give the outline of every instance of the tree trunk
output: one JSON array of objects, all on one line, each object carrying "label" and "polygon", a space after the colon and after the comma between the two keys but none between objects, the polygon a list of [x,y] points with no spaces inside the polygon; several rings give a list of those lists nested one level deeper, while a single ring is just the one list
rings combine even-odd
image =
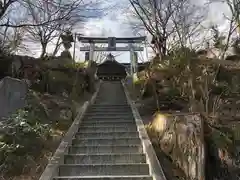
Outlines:
[{"label": "tree trunk", "polygon": [[62,43],[60,42],[61,36],[59,36],[54,50],[52,55],[53,57],[56,56],[57,52],[58,53],[60,46]]},{"label": "tree trunk", "polygon": [[40,57],[41,58],[43,58],[46,54],[46,52],[47,44],[43,43],[41,43],[42,47],[42,51]]}]

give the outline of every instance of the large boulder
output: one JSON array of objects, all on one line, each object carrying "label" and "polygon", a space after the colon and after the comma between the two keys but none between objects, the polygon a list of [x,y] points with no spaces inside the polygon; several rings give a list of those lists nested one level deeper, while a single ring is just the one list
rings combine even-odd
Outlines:
[{"label": "large boulder", "polygon": [[28,89],[28,85],[26,81],[12,78],[8,77],[6,77],[0,81],[0,117],[3,117],[8,115],[16,110],[25,106],[25,99],[27,95]]},{"label": "large boulder", "polygon": [[187,114],[167,115],[156,113],[154,118],[151,124],[148,128],[148,131],[151,136],[155,135],[154,141],[158,143],[163,152],[170,156],[173,161],[184,171],[189,180],[200,180],[204,179],[204,171],[205,152],[204,147],[203,126],[202,117],[198,114]]}]

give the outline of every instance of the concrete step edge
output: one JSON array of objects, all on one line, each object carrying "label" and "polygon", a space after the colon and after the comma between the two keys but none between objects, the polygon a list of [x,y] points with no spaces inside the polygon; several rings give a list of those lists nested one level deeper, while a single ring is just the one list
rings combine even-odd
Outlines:
[{"label": "concrete step edge", "polygon": [[120,113],[132,112],[132,109],[130,107],[126,106],[124,107],[93,107],[89,108],[87,112],[85,113],[92,113],[97,112],[101,113],[102,112],[106,112],[106,111],[111,113],[115,112]]},{"label": "concrete step edge", "polygon": [[108,118],[99,119],[101,118],[96,118],[95,120],[89,119],[84,120],[83,119],[82,124],[85,123],[116,123],[114,124],[119,123],[117,124],[126,123],[134,123],[132,122],[136,123],[134,119],[127,119],[119,118],[119,121],[116,121],[116,118],[114,119],[105,120]]},{"label": "concrete step edge", "polygon": [[[115,121],[100,121],[102,120],[96,121],[98,120],[94,121],[87,121],[87,120],[82,122],[80,125],[80,126],[86,124],[92,124],[90,123],[97,124],[95,123],[100,124],[102,123],[103,125],[108,124],[113,124],[114,125],[115,123],[116,127],[118,125],[122,125],[122,123],[135,124],[133,123],[137,124],[136,123],[134,120],[122,121],[116,121],[116,118]],[[121,117],[120,119],[122,119]]]},{"label": "concrete step edge", "polygon": [[134,116],[132,114],[128,115],[110,114],[112,115],[107,114],[103,115],[99,114],[95,115],[97,114],[88,115],[90,114],[87,115],[87,113],[84,117],[84,119],[117,119],[128,118],[132,118],[133,120]]},{"label": "concrete step edge", "polygon": [[129,105],[126,104],[122,105],[118,105],[111,103],[107,104],[106,102],[102,103],[103,102],[100,102],[104,100],[99,100],[99,102],[96,102],[98,105],[92,108],[95,108],[93,109],[102,108],[107,108],[105,109],[109,108],[113,109],[120,108],[129,108]]},{"label": "concrete step edge", "polygon": [[105,112],[100,113],[98,112],[99,113],[95,112],[91,112],[93,113],[88,112],[84,115],[86,116],[95,115],[99,115],[99,116],[103,115],[107,115],[112,116],[116,114],[118,115],[127,116],[131,116],[129,115],[133,116],[134,115],[130,112],[126,112],[128,113],[124,112],[120,112],[122,113],[116,112],[111,112],[113,113],[109,112],[111,113]]},{"label": "concrete step edge", "polygon": [[142,147],[142,146],[140,143],[139,145],[133,144],[127,144],[129,145],[121,144],[123,145],[120,144],[118,145],[72,145],[67,147],[97,147],[95,148],[100,147],[140,147],[138,146]]},{"label": "concrete step edge", "polygon": [[57,176],[53,178],[56,179],[66,179],[66,178],[70,179],[74,179],[78,178],[85,179],[83,178],[89,179],[96,178],[94,179],[109,178],[111,179],[116,178],[150,178],[153,176],[147,175],[129,175],[131,176],[127,175],[129,176]]},{"label": "concrete step edge", "polygon": [[103,166],[136,166],[140,165],[143,166],[141,165],[148,166],[149,168],[149,164],[147,163],[119,163],[117,164],[113,163],[115,164],[111,164],[107,163],[109,164],[59,164],[59,167],[70,166],[70,167],[73,166],[79,166],[79,167],[83,166],[87,167],[86,166],[92,167]]},{"label": "concrete step edge", "polygon": [[110,134],[119,133],[117,134],[122,133],[132,133],[139,134],[138,131],[126,132],[127,131],[113,132],[105,132],[107,131],[103,132],[97,132],[94,131],[90,132],[78,132],[74,135],[87,134]]},{"label": "concrete step edge", "polygon": [[116,122],[114,123],[119,122],[119,123],[126,122],[135,122],[135,119],[132,117],[117,117],[119,118],[111,117],[112,118],[108,117],[104,118],[104,117],[99,118],[95,117],[97,118],[85,118],[82,122],[82,123],[85,122],[109,122],[111,123]]},{"label": "concrete step edge", "polygon": [[112,115],[114,114],[110,115],[111,116],[107,115],[104,116],[100,115],[93,115],[95,116],[91,115],[92,116],[88,115],[84,116],[84,120],[85,120],[88,119],[86,120],[93,119],[114,119],[129,118],[133,118],[134,120],[134,116],[132,115],[124,116],[116,114]]},{"label": "concrete step edge", "polygon": [[105,113],[112,114],[132,114],[132,110],[125,110],[119,111],[113,110],[115,111],[111,110],[105,109],[104,110],[92,111],[87,112],[86,114],[101,114]]},{"label": "concrete step edge", "polygon": [[[79,145],[82,144],[87,145],[84,147],[89,148],[87,147],[91,148],[88,146],[93,144],[91,143],[85,143],[87,142],[82,143],[82,141],[78,140],[75,141],[71,144],[73,145],[68,147],[73,147],[74,148],[79,147],[75,145]],[[118,146],[119,142],[114,142],[109,145],[111,145],[116,147],[117,149],[117,146],[119,148],[122,146],[121,145],[128,145],[126,144],[128,143],[124,143],[122,144],[119,146]],[[135,141],[134,144],[139,145],[142,143],[139,141]],[[111,148],[111,146],[107,147],[100,147],[103,148]],[[101,144],[95,144],[98,145],[106,145],[103,143]],[[82,146],[78,148],[82,148],[85,146]],[[134,148],[133,146],[132,148]],[[78,142],[79,141],[81,142]]]},{"label": "concrete step edge", "polygon": [[108,112],[104,111],[106,112],[102,111],[101,112],[99,111],[97,112],[86,112],[85,116],[86,115],[93,115],[91,114],[95,115],[96,114],[103,115],[101,114],[108,115],[106,114],[111,115],[117,114],[122,115],[132,115],[131,111],[125,112],[127,111],[119,112],[113,111],[115,112],[107,111]]},{"label": "concrete step edge", "polygon": [[72,154],[64,154],[64,156],[78,156],[76,157],[80,156],[78,157],[83,156],[119,156],[117,155],[122,156],[126,156],[130,155],[137,156],[145,156],[145,154],[143,153],[106,153],[92,154],[74,154],[70,153]]},{"label": "concrete step edge", "polygon": [[135,119],[133,118],[129,118],[123,117],[121,118],[97,118],[85,119],[81,122],[83,123],[88,122],[94,122],[92,123],[96,122],[100,122],[111,123],[118,123],[131,122],[135,122]]},{"label": "concrete step edge", "polygon": [[84,117],[84,119],[97,119],[95,118],[102,119],[113,119],[128,118],[133,118],[135,117],[131,114],[127,115],[119,114],[104,114],[106,115],[100,114],[86,114]]},{"label": "concrete step edge", "polygon": [[[120,125],[122,126],[116,125],[112,126],[111,124],[111,126],[107,125],[104,125],[98,124],[98,126],[94,126],[86,125],[82,126],[84,125],[82,124],[81,123],[79,127],[85,127],[96,128],[100,127],[101,128],[107,128],[111,127],[116,128],[114,127],[119,128],[126,128],[126,126]],[[136,127],[136,125],[132,125],[131,127]],[[129,127],[128,125],[127,127]]]},{"label": "concrete step edge", "polygon": [[125,137],[121,138],[120,136],[120,138],[116,137],[106,138],[89,138],[86,137],[82,138],[74,138],[71,140],[127,140],[131,139],[140,140],[140,136],[139,138],[137,137],[132,138],[130,137]]},{"label": "concrete step edge", "polygon": [[131,121],[119,121],[121,122],[117,121],[119,122],[114,121],[116,122],[112,121],[85,121],[84,123],[84,120],[81,124],[81,125],[90,124],[116,124],[114,125],[123,124],[135,124],[137,123],[133,120]]},{"label": "concrete step edge", "polygon": [[[120,124],[121,125],[114,126],[110,125],[112,126],[106,125],[101,125],[101,124],[97,127],[103,128],[107,128],[111,127],[116,128],[126,128],[126,126],[124,126]],[[94,127],[95,129],[95,126],[91,126],[87,125],[82,126],[82,125],[81,123],[79,127],[90,127],[90,128]],[[131,127],[131,128],[134,127],[134,128],[138,126],[134,125],[133,125],[129,127]],[[127,126],[128,127],[130,126]]]},{"label": "concrete step edge", "polygon": [[126,135],[114,134],[116,135],[112,134],[113,135],[109,134],[110,135],[106,134],[95,134],[89,135],[91,134],[86,135],[80,134],[82,135],[75,135],[75,139],[80,140],[82,140],[82,138],[89,138],[87,139],[100,137],[103,138],[110,138],[117,139],[118,137],[125,138],[123,137],[133,138],[131,139],[135,138],[139,138],[140,136],[137,134],[131,134],[127,135],[126,133]]},{"label": "concrete step edge", "polygon": [[97,132],[95,131],[91,131],[81,132],[79,131],[75,134],[80,134],[84,133],[82,134],[87,133],[85,134],[91,133],[89,134],[94,133],[98,134],[101,133],[101,134],[108,133],[138,133],[139,135],[138,131],[101,131]]},{"label": "concrete step edge", "polygon": [[119,106],[112,105],[106,106],[100,105],[98,106],[90,107],[87,112],[96,111],[98,112],[100,110],[110,110],[110,112],[126,112],[123,110],[130,111],[131,111],[131,107],[129,105]]},{"label": "concrete step edge", "polygon": [[95,109],[100,108],[107,108],[105,109],[110,108],[112,109],[121,107],[124,108],[130,108],[130,105],[128,104],[94,104],[89,108],[93,109],[91,108]]}]

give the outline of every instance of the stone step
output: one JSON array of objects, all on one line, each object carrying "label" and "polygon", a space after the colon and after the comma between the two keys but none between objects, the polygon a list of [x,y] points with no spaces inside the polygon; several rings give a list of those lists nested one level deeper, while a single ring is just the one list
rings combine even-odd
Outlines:
[{"label": "stone step", "polygon": [[121,131],[130,132],[137,131],[137,129],[136,125],[128,127],[126,126],[103,126],[101,125],[97,126],[93,126],[85,125],[80,128],[79,128],[78,132],[97,132],[95,133],[104,132],[102,131],[107,132],[123,132]]},{"label": "stone step", "polygon": [[[114,89],[117,90],[115,92],[114,91],[113,91],[115,94],[111,94],[111,92],[106,92],[106,90],[104,89],[102,89],[103,91],[100,90],[98,96],[96,97],[101,97],[105,96],[108,97],[112,97],[108,95],[113,95],[113,97],[115,97],[117,99],[118,97],[122,98],[121,97],[127,98],[125,96],[125,93],[122,92],[122,89]],[[117,91],[119,92],[117,93],[116,92]],[[117,95],[119,96],[115,96],[117,94]]]},{"label": "stone step", "polygon": [[136,175],[134,176],[66,176],[54,177],[54,179],[52,180],[152,180],[154,179],[150,176],[144,175],[140,176],[142,175]]},{"label": "stone step", "polygon": [[105,111],[105,109],[103,110],[94,111],[96,110],[93,111],[89,111],[85,113],[88,114],[120,114],[118,115],[127,114],[132,114],[132,111],[130,110],[117,110],[119,111],[115,110],[110,110],[106,109]]},{"label": "stone step", "polygon": [[64,164],[114,164],[138,163],[146,163],[146,158],[144,154],[125,154],[122,153],[118,154],[104,154],[86,155],[77,155],[73,154],[65,155],[64,158]]},{"label": "stone step", "polygon": [[94,116],[94,114],[90,115],[87,115],[83,118],[86,119],[134,119],[134,118],[133,114],[124,115],[114,114],[116,115],[112,114],[109,114],[109,116],[106,112],[105,115],[99,115],[95,114]]},{"label": "stone step", "polygon": [[128,118],[132,119],[134,118],[133,114],[127,114],[123,115],[123,114],[121,115],[117,114],[113,115],[115,114],[110,114],[106,113],[101,115],[95,114],[86,114],[84,118],[88,119],[91,118],[96,118],[94,119],[98,118],[102,119],[106,118],[111,119],[119,119],[124,118],[124,119]]},{"label": "stone step", "polygon": [[[123,96],[126,95],[121,92],[116,93],[116,90],[114,93],[116,94],[112,94],[108,92],[107,94],[106,91],[104,92],[99,92],[99,96],[96,97],[101,98],[107,97],[106,98],[106,99],[115,100],[119,100],[120,98],[124,98],[124,100],[127,98]],[[108,97],[113,97],[111,99]]]},{"label": "stone step", "polygon": [[[119,92],[116,97],[116,95],[114,95],[112,96],[113,98],[111,100],[114,98],[114,100],[122,100],[119,98],[123,98],[123,100],[126,100],[125,94]],[[97,97],[97,98],[101,98],[100,99],[105,97],[105,99],[109,99],[107,98],[112,97],[108,95],[110,94],[109,93],[103,92],[99,92],[99,93]]]},{"label": "stone step", "polygon": [[87,112],[95,113],[96,111],[96,113],[101,112],[106,112],[104,113],[108,112],[106,113],[111,112],[117,112],[115,113],[127,112],[132,113],[130,106],[129,108],[90,108]]},{"label": "stone step", "polygon": [[122,145],[127,144],[125,145],[130,144],[141,144],[141,142],[140,138],[115,138],[117,139],[111,138],[103,138],[105,139],[99,138],[85,138],[83,139],[73,139],[72,144],[75,145],[116,145],[120,144]]},{"label": "stone step", "polygon": [[104,116],[106,117],[99,116],[97,117],[85,117],[82,122],[87,121],[108,121],[112,122],[121,121],[129,121],[127,120],[135,121],[134,117],[117,117],[119,116],[114,117],[110,117]]},{"label": "stone step", "polygon": [[[112,94],[115,99],[123,97],[126,99],[125,95],[126,94],[122,92],[122,89],[115,89],[119,92],[115,94],[113,94]],[[101,97],[100,98],[105,96],[108,97],[112,97],[110,96],[109,96],[109,92],[106,92],[103,88],[102,90],[104,91],[99,91],[99,93],[97,97]],[[113,92],[115,93],[117,91]],[[114,95],[118,94],[117,95],[117,96]],[[111,96],[111,93],[110,94]]]},{"label": "stone step", "polygon": [[111,99],[108,100],[104,97],[100,97],[96,98],[96,99],[95,103],[99,101],[99,102],[103,102],[104,101],[109,103],[113,102],[111,103],[118,104],[127,104],[127,100],[125,99],[122,98],[124,97],[119,97],[116,99],[113,100],[115,101],[111,101]]},{"label": "stone step", "polygon": [[103,112],[101,111],[108,112],[125,112],[123,111],[127,112],[131,112],[131,108],[129,106],[121,107],[102,107],[100,106],[96,108],[93,107],[89,108],[88,112]]},{"label": "stone step", "polygon": [[109,111],[106,110],[104,113],[104,111],[92,112],[88,112],[84,115],[90,116],[91,115],[97,115],[102,116],[103,115],[104,116],[109,115],[110,116],[117,115],[124,116],[128,116],[132,115],[131,111],[127,112],[125,111],[121,112]]},{"label": "stone step", "polygon": [[92,146],[94,145],[86,146],[70,146],[68,149],[68,153],[71,154],[98,154],[115,153],[143,153],[143,149],[141,144],[133,144],[123,145],[120,144],[116,145],[98,145]]},{"label": "stone step", "polygon": [[[120,104],[115,104],[102,101],[98,101],[100,102],[95,102],[99,105],[104,106],[109,105],[107,106],[116,106]],[[120,106],[119,106],[120,108],[122,107]],[[116,108],[117,107],[115,107],[115,108]]]},{"label": "stone step", "polygon": [[127,104],[127,102],[120,99],[110,100],[109,98],[107,101],[107,99],[103,97],[102,99],[96,99],[95,104],[99,105],[103,105],[107,106],[112,105],[121,107],[119,106],[126,106]]},{"label": "stone step", "polygon": [[93,108],[89,108],[89,111],[86,112],[132,112],[131,108],[127,106],[128,107],[119,107],[121,108],[115,107],[105,107]]},{"label": "stone step", "polygon": [[112,102],[107,100],[107,101],[103,99],[101,100],[99,99],[98,101],[97,99],[95,103],[99,105],[105,106],[109,106],[112,105],[114,107],[118,106],[118,108],[120,108],[128,105],[127,102],[121,101],[117,100],[119,101],[116,101]]},{"label": "stone step", "polygon": [[125,109],[123,108],[129,109],[130,107],[130,105],[126,104],[122,103],[124,104],[108,104],[102,105],[104,104],[100,104],[94,103],[96,104],[91,105],[91,109]]},{"label": "stone step", "polygon": [[135,119],[132,112],[131,106],[129,105],[122,86],[120,82],[113,83],[111,82],[103,82],[94,103],[87,110],[81,122],[78,126],[78,131],[69,138],[69,144],[66,151],[62,151],[63,158],[64,162],[60,162],[64,164],[57,165],[59,169],[55,169],[49,180],[112,180],[153,180],[153,178],[150,174],[148,161],[142,145]]},{"label": "stone step", "polygon": [[78,133],[76,133],[75,137],[76,139],[81,138],[124,138],[128,137],[135,138],[139,137],[139,133],[137,132],[103,132],[99,133],[93,132],[83,132],[85,133],[80,132]]},{"label": "stone step", "polygon": [[109,129],[113,128],[117,128],[119,127],[122,128],[126,129],[122,131],[126,131],[125,130],[127,131],[128,129],[132,130],[133,128],[137,129],[136,125],[135,123],[127,124],[122,124],[124,123],[120,124],[110,123],[105,124],[107,123],[103,124],[87,124],[83,123],[81,124],[80,124],[79,128],[88,128],[86,129],[91,128],[105,128],[107,131],[108,127]]},{"label": "stone step", "polygon": [[135,119],[133,118],[118,118],[120,119],[112,118],[87,118],[82,121],[83,122],[110,122],[115,123],[116,121],[129,122],[127,121],[131,122],[135,122]]},{"label": "stone step", "polygon": [[87,125],[98,126],[96,125],[109,126],[124,126],[122,125],[127,126],[133,126],[135,125],[136,127],[136,122],[132,120],[133,121],[129,120],[131,121],[118,121],[116,120],[115,122],[111,121],[113,122],[103,121],[83,121],[80,126],[83,127]]},{"label": "stone step", "polygon": [[117,106],[121,108],[122,107],[127,106],[127,102],[120,101],[116,101],[112,102],[107,100],[107,101],[103,99],[101,100],[96,100],[96,102],[95,103],[102,106],[115,106],[116,107]]},{"label": "stone step", "polygon": [[149,168],[148,164],[101,164],[97,165],[97,164],[92,165],[82,164],[66,164],[64,165],[60,165],[59,168],[59,176],[95,176],[114,175],[149,175]]}]

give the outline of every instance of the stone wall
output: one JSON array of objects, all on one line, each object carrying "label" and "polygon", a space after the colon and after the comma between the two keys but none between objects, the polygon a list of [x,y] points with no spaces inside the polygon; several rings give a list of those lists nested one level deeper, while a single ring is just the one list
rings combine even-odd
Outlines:
[{"label": "stone wall", "polygon": [[25,106],[25,100],[28,90],[28,86],[25,80],[20,80],[8,77],[4,77],[0,82],[0,117],[2,117],[6,116],[10,113],[16,110]]},{"label": "stone wall", "polygon": [[204,171],[205,157],[203,133],[203,120],[199,114],[176,114],[172,115],[166,114],[168,115],[157,113],[154,118],[151,124],[147,127],[150,137],[152,136],[153,141],[159,145],[163,152],[170,156],[173,161],[184,171],[186,175],[189,180],[205,180]]}]

